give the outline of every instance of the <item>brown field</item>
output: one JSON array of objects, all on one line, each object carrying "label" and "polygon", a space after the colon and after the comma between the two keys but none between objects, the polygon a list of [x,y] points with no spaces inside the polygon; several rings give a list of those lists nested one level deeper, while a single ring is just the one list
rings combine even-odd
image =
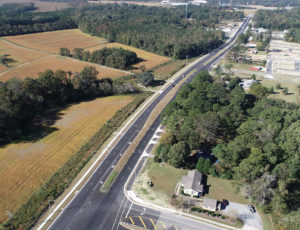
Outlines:
[{"label": "brown field", "polygon": [[69,5],[68,3],[60,2],[41,2],[37,0],[0,0],[0,5],[7,3],[17,2],[18,3],[29,3],[34,2],[37,9],[36,11],[42,11],[40,12],[47,11],[54,11],[62,9],[69,7]]},{"label": "brown field", "polygon": [[[40,140],[29,142],[23,142],[15,144],[10,144],[0,148],[0,206],[2,210],[9,210],[13,212],[17,210],[44,182],[48,180],[50,176],[66,162],[96,131],[120,109],[131,102],[133,98],[129,96],[111,96],[113,97],[100,98],[92,101],[79,103],[71,106],[59,112],[59,119],[57,119],[52,127],[57,129]],[[0,212],[0,221],[6,220],[5,212]]]},{"label": "brown field", "polygon": [[47,32],[31,34],[4,37],[4,39],[19,45],[22,46],[51,53],[59,53],[59,49],[62,47],[66,47],[72,51],[75,48],[87,48],[108,42],[104,39],[100,38],[89,35],[82,32],[78,29],[72,29],[70,30],[63,30]]},{"label": "brown field", "polygon": [[166,80],[167,79],[177,71],[185,65],[186,61],[187,60],[173,60],[168,63],[166,63],[166,64],[154,69],[153,73],[154,73],[156,79]]},{"label": "brown field", "polygon": [[69,58],[65,58],[60,56],[53,56],[55,55],[43,58],[13,69],[0,75],[0,81],[6,81],[14,77],[19,77],[20,79],[24,79],[27,77],[38,78],[38,73],[50,69],[55,71],[61,69],[66,71],[79,72],[86,66],[95,66],[99,73],[98,78],[104,78],[108,77],[113,79],[130,74],[123,71],[102,66],[88,63]]},{"label": "brown field", "polygon": [[0,73],[6,71],[7,69],[7,67],[3,65],[0,65]]},{"label": "brown field", "polygon": [[[48,54],[41,52],[28,49],[22,47],[16,46],[3,40],[0,40],[0,56],[5,54],[10,56],[7,57],[13,59],[13,62],[9,63],[8,66],[9,68],[18,66],[18,65],[38,59],[43,57],[48,56]],[[3,67],[2,69],[0,65],[0,73],[7,69],[7,67],[1,66]]]},{"label": "brown field", "polygon": [[137,64],[133,65],[134,71],[138,71],[138,69],[141,65],[145,65],[147,71],[159,65],[167,62],[171,60],[170,58],[151,53],[146,51],[129,46],[118,43],[107,43],[101,45],[88,48],[86,49],[90,51],[90,52],[101,49],[105,47],[112,48],[121,48],[135,52],[139,58],[143,59],[143,61],[142,61]]}]

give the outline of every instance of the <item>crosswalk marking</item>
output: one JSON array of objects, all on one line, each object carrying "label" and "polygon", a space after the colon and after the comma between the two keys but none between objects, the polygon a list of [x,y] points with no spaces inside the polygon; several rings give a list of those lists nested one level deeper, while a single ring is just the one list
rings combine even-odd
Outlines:
[{"label": "crosswalk marking", "polygon": [[130,220],[133,225],[135,224],[132,218],[130,216],[129,218]]},{"label": "crosswalk marking", "polygon": [[155,230],[157,230],[157,228],[154,222],[151,218],[149,218]]},{"label": "crosswalk marking", "polygon": [[141,217],[140,215],[139,217],[140,219],[145,229],[146,229],[146,226],[142,218]]}]

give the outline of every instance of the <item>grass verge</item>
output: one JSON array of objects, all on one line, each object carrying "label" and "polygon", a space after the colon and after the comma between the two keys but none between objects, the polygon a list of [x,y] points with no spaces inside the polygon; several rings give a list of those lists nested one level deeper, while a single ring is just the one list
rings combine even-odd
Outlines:
[{"label": "grass verge", "polygon": [[263,229],[266,230],[274,230],[274,229],[271,217],[268,215],[261,212],[258,214],[260,214],[263,224]]},{"label": "grass verge", "polygon": [[120,110],[96,132],[89,141],[84,144],[77,153],[72,156],[58,171],[54,173],[52,177],[35,192],[20,209],[18,209],[11,219],[12,220],[6,222],[2,225],[2,229],[30,229],[35,224],[38,219],[48,207],[48,201],[53,200],[60,196],[64,191],[71,184],[73,180],[81,170],[110,136],[131,114],[151,93],[143,93],[141,94],[137,94],[133,102],[132,102]]},{"label": "grass verge", "polygon": [[115,180],[116,180],[117,176],[120,173],[117,171],[112,171],[112,172],[107,179],[103,185],[102,187],[101,185],[100,191],[104,193],[108,192],[112,185]]},{"label": "grass verge", "polygon": [[241,219],[237,219],[229,217],[226,217],[226,220],[223,221],[222,219],[218,218],[211,217],[207,215],[197,214],[199,213],[194,212],[190,213],[195,216],[201,217],[206,219],[214,221],[219,223],[228,225],[234,227],[238,228],[242,228],[244,224],[244,223]]},{"label": "grass verge", "polygon": [[[170,92],[167,96],[165,96],[153,110],[149,117],[142,128],[139,133],[132,142],[132,143],[126,151],[118,162],[116,166],[113,171],[122,171],[123,168],[126,164],[134,151],[146,133],[148,129],[159,116],[160,114],[166,106],[172,99],[173,98],[180,87],[186,80],[187,76],[181,80]],[[189,76],[192,74],[187,75]]]}]

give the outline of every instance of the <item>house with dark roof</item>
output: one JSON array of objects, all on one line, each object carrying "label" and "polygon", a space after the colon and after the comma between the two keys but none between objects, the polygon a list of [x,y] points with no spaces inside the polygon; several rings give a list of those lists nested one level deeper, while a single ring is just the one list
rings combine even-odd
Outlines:
[{"label": "house with dark roof", "polygon": [[217,200],[209,198],[204,197],[203,199],[202,208],[208,210],[212,211],[216,211],[217,209]]},{"label": "house with dark roof", "polygon": [[203,195],[204,187],[202,181],[202,173],[201,173],[196,170],[192,170],[194,171],[189,171],[187,176],[183,176],[182,178],[181,185],[183,188],[184,193],[189,195],[192,196],[196,196]]}]

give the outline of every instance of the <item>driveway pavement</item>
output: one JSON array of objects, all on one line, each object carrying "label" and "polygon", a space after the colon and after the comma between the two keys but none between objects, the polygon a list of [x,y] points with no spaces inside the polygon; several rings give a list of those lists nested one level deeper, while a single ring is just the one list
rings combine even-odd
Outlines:
[{"label": "driveway pavement", "polygon": [[242,229],[245,230],[255,230],[255,229],[259,230],[263,230],[262,221],[258,213],[259,212],[251,213],[250,211],[247,206],[247,205],[231,202],[230,202],[228,206],[224,209],[220,211],[229,216],[230,216],[239,218],[243,220],[245,225],[244,226]]}]

